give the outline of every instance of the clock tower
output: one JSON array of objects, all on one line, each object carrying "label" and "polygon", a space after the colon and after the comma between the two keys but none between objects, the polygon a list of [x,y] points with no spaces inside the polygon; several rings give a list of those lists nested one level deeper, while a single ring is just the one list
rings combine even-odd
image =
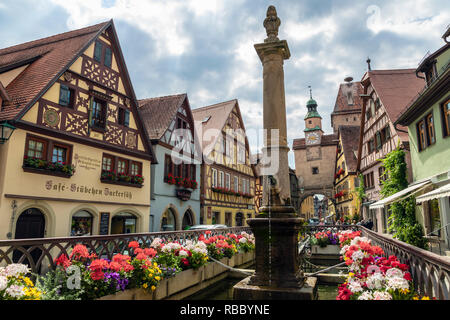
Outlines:
[{"label": "clock tower", "polygon": [[308,111],[304,119],[305,121],[305,141],[307,145],[311,145],[320,144],[321,138],[323,133],[321,120],[322,118],[317,111],[317,103],[312,97],[312,93],[310,88],[310,98],[306,104]]}]

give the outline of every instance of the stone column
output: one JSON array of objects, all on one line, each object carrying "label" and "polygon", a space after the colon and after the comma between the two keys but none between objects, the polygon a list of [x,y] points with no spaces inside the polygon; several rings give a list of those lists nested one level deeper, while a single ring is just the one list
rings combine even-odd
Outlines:
[{"label": "stone column", "polygon": [[[298,254],[298,233],[303,219],[296,217],[295,209],[291,206],[290,193],[287,136],[283,62],[291,56],[286,41],[277,38],[280,21],[273,6],[269,6],[264,24],[268,37],[263,43],[254,45],[263,66],[263,113],[264,127],[267,137],[261,162],[261,173],[263,177],[263,205],[260,209],[260,213],[256,218],[247,220],[255,236],[255,254],[256,258],[254,275],[245,279],[235,286],[233,295],[235,299],[314,299],[317,291],[314,279],[305,280],[299,267]],[[266,163],[269,158],[271,163]]]},{"label": "stone column", "polygon": [[[286,110],[285,103],[284,74],[283,64],[285,59],[289,59],[290,53],[286,40],[273,40],[260,44],[256,44],[255,48],[262,63],[263,67],[263,125],[266,136],[265,145],[263,149],[263,158],[261,162],[261,172],[263,176],[263,206],[267,206],[269,202],[269,192],[271,184],[278,190],[280,205],[290,205],[290,190],[288,156],[289,148],[287,142]],[[271,176],[275,179],[271,181],[267,178]]]}]

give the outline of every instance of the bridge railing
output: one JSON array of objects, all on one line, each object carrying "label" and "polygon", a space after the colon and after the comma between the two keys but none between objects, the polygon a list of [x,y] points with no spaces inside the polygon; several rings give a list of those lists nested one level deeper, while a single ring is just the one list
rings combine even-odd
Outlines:
[{"label": "bridge railing", "polygon": [[316,232],[330,229],[335,231],[348,230],[360,230],[362,235],[370,239],[372,243],[381,247],[387,256],[396,255],[400,262],[405,263],[409,265],[414,284],[415,289],[421,294],[435,297],[440,300],[449,300],[450,282],[450,257],[442,256],[395,239],[387,235],[378,233],[358,225],[326,225],[324,226],[305,226],[302,230],[302,236],[311,235]]},{"label": "bridge railing", "polygon": [[228,233],[239,233],[243,231],[251,233],[250,227],[229,227],[231,228],[210,229],[211,234],[206,234],[204,230],[169,231],[163,232],[141,233],[95,236],[65,237],[26,239],[6,240],[0,240],[0,266],[4,266],[12,263],[22,263],[27,264],[30,268],[32,273],[43,274],[51,269],[55,269],[54,259],[63,254],[69,256],[73,247],[77,244],[82,244],[86,246],[90,252],[95,252],[100,258],[112,259],[115,254],[119,253],[123,254],[128,252],[128,245],[130,241],[136,241],[145,247],[149,247],[155,238],[159,238],[168,241],[176,241],[181,244],[185,244],[187,240],[196,240],[201,233],[207,238],[212,236],[221,235],[225,235]]},{"label": "bridge railing", "polygon": [[363,236],[369,238],[373,244],[380,246],[384,251],[387,256],[391,255],[395,255],[401,262],[409,265],[415,288],[419,293],[435,297],[440,300],[449,300],[450,276],[450,258],[441,256],[437,254],[427,251],[406,243],[386,236],[375,232],[363,227],[359,226]]}]

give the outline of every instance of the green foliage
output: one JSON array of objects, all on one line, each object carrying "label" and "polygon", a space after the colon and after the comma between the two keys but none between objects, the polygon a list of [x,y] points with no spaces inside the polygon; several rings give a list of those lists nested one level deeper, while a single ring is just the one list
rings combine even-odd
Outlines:
[{"label": "green foliage", "polygon": [[361,175],[360,173],[358,177],[359,179],[359,183],[358,187],[355,188],[357,195],[358,198],[361,203],[365,197],[366,199],[366,196],[364,186],[364,181],[362,173]]},{"label": "green foliage", "polygon": [[45,276],[38,276],[36,283],[36,287],[43,292],[41,299],[44,300],[81,300],[84,293],[84,289],[69,289],[67,285],[67,276],[64,269],[58,268],[55,270],[48,271]]},{"label": "green foliage", "polygon": [[[415,214],[415,198],[412,196],[394,203],[390,205],[390,215],[388,221],[389,223],[388,230],[393,233],[394,238],[418,247],[426,249],[427,244],[423,234],[423,227],[417,222]],[[389,178],[384,180],[382,183],[381,195],[385,198],[398,192],[406,188],[408,184],[406,171],[405,152],[398,147],[389,153],[384,159],[379,160],[383,163],[382,165],[385,169],[385,173]]]}]

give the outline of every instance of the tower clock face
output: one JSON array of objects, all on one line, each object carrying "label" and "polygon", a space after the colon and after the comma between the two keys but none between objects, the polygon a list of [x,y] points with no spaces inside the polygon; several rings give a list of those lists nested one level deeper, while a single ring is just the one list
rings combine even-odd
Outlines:
[{"label": "tower clock face", "polygon": [[306,144],[309,145],[315,144],[320,142],[320,136],[318,132],[310,132],[306,134]]}]

